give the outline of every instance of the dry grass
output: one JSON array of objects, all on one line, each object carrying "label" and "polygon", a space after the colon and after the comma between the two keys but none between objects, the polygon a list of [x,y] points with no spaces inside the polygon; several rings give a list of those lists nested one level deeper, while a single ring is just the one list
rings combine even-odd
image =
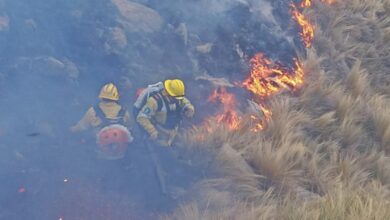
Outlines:
[{"label": "dry grass", "polygon": [[192,203],[181,206],[171,216],[165,216],[164,219],[332,219],[390,219],[390,97],[390,76],[389,72],[390,54],[390,2],[386,0],[346,0],[327,5],[315,0],[314,7],[304,12],[317,23],[316,36],[312,48],[307,50],[304,66],[306,74],[306,84],[294,97],[283,95],[275,97],[268,102],[272,115],[266,129],[258,133],[250,132],[248,120],[240,129],[233,131],[219,127],[212,127],[212,132],[201,126],[191,130],[183,137],[189,152],[206,152],[212,158],[213,176],[198,185],[199,194]]},{"label": "dry grass", "polygon": [[224,209],[215,209],[213,210],[200,208],[198,204],[194,203],[179,207],[173,215],[164,217],[161,219],[183,219],[196,220],[205,219],[210,220],[233,219],[279,219],[300,220],[304,219],[311,220],[332,220],[336,219],[363,220],[369,219],[386,220],[390,218],[390,203],[387,202],[385,189],[373,181],[366,189],[353,190],[342,187],[338,187],[320,199],[315,201],[307,202],[302,202],[293,198],[292,196],[288,197],[279,203],[275,199],[271,199],[266,202],[254,204],[244,203],[236,203]]}]

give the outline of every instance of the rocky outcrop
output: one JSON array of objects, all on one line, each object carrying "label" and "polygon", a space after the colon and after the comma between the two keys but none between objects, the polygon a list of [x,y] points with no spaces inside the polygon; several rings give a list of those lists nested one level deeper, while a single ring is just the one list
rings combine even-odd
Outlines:
[{"label": "rocky outcrop", "polygon": [[74,80],[78,78],[79,74],[79,70],[75,64],[67,58],[59,59],[53,57],[45,56],[39,56],[37,57],[21,57],[17,59],[15,66],[14,64],[14,69],[18,72],[27,72],[31,74],[37,74],[49,76],[56,76]]},{"label": "rocky outcrop", "polygon": [[141,4],[125,0],[112,0],[112,2],[117,8],[121,15],[118,21],[125,27],[126,31],[133,32],[144,32],[149,33],[158,31],[161,29],[163,22],[162,18],[156,11]]},{"label": "rocky outcrop", "polygon": [[112,53],[119,54],[127,47],[128,43],[126,35],[123,29],[122,29],[118,27],[111,27],[113,28],[109,28],[107,32],[107,39],[104,45],[105,51],[108,53]]}]

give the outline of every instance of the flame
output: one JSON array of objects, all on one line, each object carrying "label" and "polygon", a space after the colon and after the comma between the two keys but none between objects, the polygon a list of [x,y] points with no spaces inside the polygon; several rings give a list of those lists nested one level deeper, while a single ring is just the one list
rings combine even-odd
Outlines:
[{"label": "flame", "polygon": [[265,129],[265,127],[262,120],[260,118],[255,115],[251,115],[250,117],[251,121],[254,125],[251,129],[251,131],[256,132],[257,132],[261,131]]},{"label": "flame", "polygon": [[[250,60],[251,66],[251,70],[249,76],[242,84],[242,86],[252,93],[254,96],[262,101],[279,92],[286,89],[293,91],[301,87],[304,81],[304,72],[302,63],[298,59],[294,59],[295,67],[292,71],[278,63],[273,63],[270,59],[266,58],[264,54],[258,53]],[[265,129],[267,123],[270,119],[272,115],[271,110],[261,103],[260,108],[264,116],[265,117],[260,118],[254,115],[251,115],[251,121],[254,126],[251,130],[255,132],[258,132]]]},{"label": "flame", "polygon": [[261,106],[261,109],[264,115],[267,120],[271,118],[272,114],[271,110],[265,107],[266,106]]},{"label": "flame", "polygon": [[272,114],[271,110],[264,106],[265,105],[260,105],[260,108],[262,112],[264,117],[259,117],[255,115],[251,115],[250,118],[253,125],[254,123],[254,125],[251,129],[251,131],[256,132],[258,132],[264,130],[266,127],[267,123],[271,118]]},{"label": "flame", "polygon": [[[308,8],[312,6],[312,0],[302,0],[302,2],[298,5],[302,8]],[[321,2],[329,4],[332,4],[336,2],[336,0],[321,0]]]},{"label": "flame", "polygon": [[[304,8],[309,8],[311,7],[313,3],[312,4],[312,0],[302,0],[302,1],[299,5],[299,7]],[[336,2],[336,0],[322,0],[320,1],[328,4],[332,4]]]},{"label": "flame", "polygon": [[[266,99],[286,89],[292,91],[300,88],[304,81],[304,75],[303,66],[299,59],[294,59],[294,69],[288,68],[280,63],[271,61],[262,53],[257,53],[250,61],[250,70],[248,78],[241,83],[238,84],[252,93],[259,102],[260,108],[263,114],[263,118],[256,115],[250,115],[250,119],[253,126],[252,131],[257,132],[265,129],[266,126],[272,115],[272,111],[263,104]],[[208,102],[214,102],[219,101],[223,106],[223,112],[212,117],[211,117],[205,121],[209,124],[215,120],[218,123],[226,123],[231,130],[237,130],[240,126],[241,118],[236,111],[236,100],[234,95],[226,91],[226,88],[223,87],[218,89],[214,90],[213,94],[209,97]],[[301,29],[300,35],[304,44],[308,48],[310,48],[314,37],[314,27],[304,15],[298,10],[296,5],[292,3],[291,6],[291,11],[293,19],[296,20]],[[303,8],[308,8],[312,6],[312,0],[302,0],[298,7]],[[320,0],[323,2],[330,4],[336,2],[336,0]],[[207,132],[212,132],[211,127],[206,126]]]},{"label": "flame", "polygon": [[305,8],[311,7],[312,3],[312,1],[310,0],[304,0],[300,3],[300,7]]},{"label": "flame", "polygon": [[295,70],[290,70],[278,63],[274,63],[269,59],[265,57],[263,53],[258,53],[250,60],[251,68],[249,76],[242,84],[246,89],[250,91],[256,96],[264,99],[279,92],[283,89],[289,89],[293,90],[298,87],[303,83],[304,74],[302,69],[302,65],[296,58],[295,63]]},{"label": "flame", "polygon": [[302,29],[300,35],[306,47],[309,48],[311,47],[312,41],[314,37],[314,28],[313,26],[308,20],[297,8],[294,4],[291,4],[291,12],[294,20],[296,20],[298,24],[301,28]]},{"label": "flame", "polygon": [[[263,53],[257,53],[251,60],[251,69],[249,77],[242,83],[242,86],[252,93],[254,96],[263,100],[283,90],[287,89],[293,91],[299,88],[303,83],[304,77],[304,73],[301,62],[297,59],[294,60],[295,64],[295,68],[291,70],[278,63],[274,63],[269,59],[265,57]],[[210,125],[214,121],[218,123],[222,123],[227,124],[230,130],[237,130],[240,126],[241,119],[236,110],[236,99],[234,94],[228,93],[225,87],[222,87],[213,91],[212,95],[208,98],[208,102],[220,102],[223,107],[222,113],[216,115],[206,120],[206,124]],[[250,116],[251,123],[254,125],[252,131],[257,132],[265,129],[267,122],[271,119],[272,113],[268,108],[261,104],[260,103],[260,108],[264,116],[265,117],[259,117],[255,115]],[[211,133],[213,129],[209,126],[206,126],[207,131]]]},{"label": "flame", "polygon": [[[229,129],[234,130],[238,129],[240,125],[241,118],[236,111],[236,99],[234,95],[230,93],[227,92],[225,87],[221,87],[221,88],[214,90],[213,94],[208,98],[209,103],[210,102],[215,102],[219,101],[223,106],[223,110],[222,113],[216,115],[208,119],[208,123],[214,120],[218,123],[223,123],[227,124]],[[208,130],[210,131],[210,127]]]}]

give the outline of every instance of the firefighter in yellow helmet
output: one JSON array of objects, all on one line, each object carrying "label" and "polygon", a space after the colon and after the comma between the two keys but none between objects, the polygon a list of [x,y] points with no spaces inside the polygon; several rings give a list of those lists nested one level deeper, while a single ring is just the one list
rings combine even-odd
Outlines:
[{"label": "firefighter in yellow helmet", "polygon": [[129,128],[130,124],[130,118],[129,113],[126,108],[122,106],[118,103],[119,99],[119,93],[117,87],[112,83],[108,83],[102,87],[99,96],[100,101],[94,106],[89,108],[82,119],[75,125],[71,129],[72,132],[77,132],[87,130],[91,128],[98,128],[103,126],[107,123],[111,123],[116,122],[124,125]]},{"label": "firefighter in yellow helmet", "polygon": [[190,118],[194,116],[194,107],[191,103],[185,96],[185,86],[182,80],[178,79],[174,79],[170,80],[166,80],[163,82],[155,84],[151,87],[146,88],[140,95],[134,105],[134,109],[137,123],[148,133],[150,139],[158,141],[161,145],[170,146],[172,143],[177,133],[179,125],[183,116]]},{"label": "firefighter in yellow helmet", "polygon": [[72,132],[77,132],[90,129],[92,128],[96,134],[97,153],[99,158],[113,160],[123,158],[129,145],[133,140],[133,138],[129,129],[131,124],[129,113],[124,106],[119,104],[119,95],[117,87],[112,83],[108,83],[102,87],[99,96],[100,101],[94,106],[89,108],[82,119],[75,125],[71,129]]}]

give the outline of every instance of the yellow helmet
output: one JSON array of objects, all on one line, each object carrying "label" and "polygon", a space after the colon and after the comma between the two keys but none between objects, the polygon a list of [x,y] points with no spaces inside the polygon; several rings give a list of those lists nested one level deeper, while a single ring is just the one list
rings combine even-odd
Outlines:
[{"label": "yellow helmet", "polygon": [[119,100],[119,95],[117,87],[112,83],[107,83],[109,84],[104,85],[101,90],[99,96],[99,98],[102,98],[116,101]]},{"label": "yellow helmet", "polygon": [[164,83],[165,90],[166,90],[169,95],[176,98],[177,99],[183,99],[185,95],[185,86],[182,80],[178,79],[174,79],[172,80],[166,80]]}]

